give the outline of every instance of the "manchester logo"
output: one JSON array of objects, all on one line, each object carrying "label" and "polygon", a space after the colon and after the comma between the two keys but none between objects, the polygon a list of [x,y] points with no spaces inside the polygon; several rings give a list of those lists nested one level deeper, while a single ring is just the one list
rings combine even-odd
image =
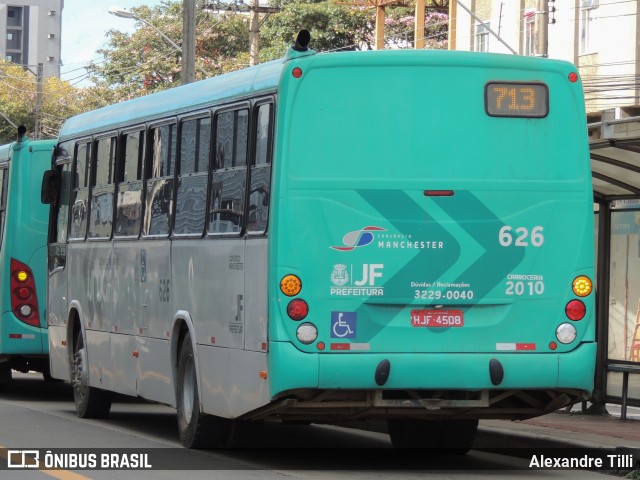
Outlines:
[{"label": "manchester logo", "polygon": [[368,226],[361,229],[347,233],[342,239],[344,246],[331,246],[330,248],[340,251],[350,251],[356,248],[366,246],[372,243],[374,239],[373,231],[384,231],[384,228],[373,226]]}]

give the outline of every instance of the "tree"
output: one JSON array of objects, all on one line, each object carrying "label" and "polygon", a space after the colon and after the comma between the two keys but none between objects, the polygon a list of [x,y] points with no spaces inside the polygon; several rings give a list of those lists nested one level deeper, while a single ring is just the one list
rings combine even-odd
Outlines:
[{"label": "tree", "polygon": [[[7,118],[0,118],[0,144],[5,144],[15,140],[17,133],[15,127],[11,125],[7,119],[17,125],[24,125],[27,129],[28,136],[34,137],[36,107],[37,81],[35,75],[21,66],[0,60],[0,81],[2,85],[0,92],[0,112]],[[41,138],[53,138],[57,136],[60,127],[65,119],[78,113],[105,105],[113,100],[113,96],[107,91],[103,91],[96,87],[89,89],[78,89],[66,82],[54,77],[48,77],[43,83],[43,103],[41,111]]]},{"label": "tree", "polygon": [[[281,9],[280,13],[268,17],[261,31],[262,42],[267,45],[261,49],[261,60],[268,60],[282,56],[295,37],[296,33],[303,28],[309,29],[312,34],[311,48],[320,52],[343,50],[371,50],[375,42],[375,9],[351,5],[357,2],[350,0],[317,1],[313,0],[273,0]],[[414,48],[414,5],[399,7],[391,7],[386,8],[385,27],[385,47],[390,48]],[[448,0],[430,0],[425,19],[426,48],[446,48],[448,24]]]},{"label": "tree", "polygon": [[280,9],[279,13],[272,15],[266,19],[260,32],[262,44],[260,54],[261,61],[271,60],[282,56],[293,43],[299,30],[304,29],[310,30],[312,37],[311,49],[321,52],[366,49],[370,48],[373,29],[371,24],[369,11],[361,8],[354,8],[336,3],[324,1],[302,0],[283,1],[277,0],[277,5]]},{"label": "tree", "polygon": [[[386,12],[385,25],[385,44],[386,48],[413,48],[415,31],[414,19],[415,7],[402,7],[388,8]],[[427,9],[425,16],[425,49],[446,49],[448,45],[448,15],[442,11],[442,7],[431,7]]]},{"label": "tree", "polygon": [[[181,52],[169,43],[155,30],[143,22],[138,22],[139,28],[131,35],[114,30],[107,31],[107,47],[98,51],[105,58],[104,62],[92,62],[89,67],[89,72],[96,85],[113,88],[121,99],[131,98],[180,85],[181,61]],[[196,72],[196,79],[204,78],[201,70],[207,71],[207,76],[213,76],[243,67],[248,65],[248,38],[249,32],[246,16],[240,13],[228,12],[220,15],[199,7],[196,18],[196,61],[199,68]],[[182,0],[165,0],[155,7],[143,6],[131,8],[131,13],[153,25],[177,44],[181,46],[182,28]]]},{"label": "tree", "polygon": [[9,142],[15,140],[17,133],[15,127],[8,122],[10,121],[17,125],[24,125],[32,132],[35,121],[34,111],[36,88],[36,78],[20,66],[3,61],[0,61],[0,74],[2,85],[0,92],[0,110],[4,118],[0,119],[0,143],[4,144]]},{"label": "tree", "polygon": [[[182,0],[164,0],[156,7],[142,6],[130,9],[135,16],[146,21],[138,23],[138,29],[130,35],[112,29],[107,34],[107,46],[99,51],[104,57],[104,62],[93,62],[89,68],[91,77],[97,86],[111,91],[116,98],[123,100],[176,86],[180,83],[181,53],[157,32],[158,29],[180,46],[182,35]],[[260,31],[260,62],[281,58],[293,43],[297,32],[304,28],[312,32],[311,48],[319,52],[346,50],[371,49],[374,42],[374,9],[347,5],[350,0],[271,0],[271,5],[280,10],[264,19]],[[203,78],[202,70],[207,72],[205,76],[214,76],[248,66],[249,34],[249,18],[247,6],[240,0],[232,0],[237,3],[214,4],[209,0],[201,0],[196,11],[196,49],[197,79]],[[395,48],[411,48],[413,44],[413,8],[390,8],[387,20],[387,46]],[[426,34],[428,47],[443,48],[447,30],[446,15],[428,10]],[[446,8],[446,0],[433,1],[442,8]],[[150,22],[156,29],[151,28],[145,22]]]}]

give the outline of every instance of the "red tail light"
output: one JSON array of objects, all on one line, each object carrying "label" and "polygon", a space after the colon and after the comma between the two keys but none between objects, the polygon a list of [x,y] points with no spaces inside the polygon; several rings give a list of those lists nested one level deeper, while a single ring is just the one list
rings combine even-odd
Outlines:
[{"label": "red tail light", "polygon": [[571,320],[576,321],[580,320],[584,317],[586,313],[586,309],[585,304],[578,300],[571,300],[566,306],[565,310],[567,317]]},{"label": "red tail light", "polygon": [[40,327],[40,321],[35,283],[32,271],[28,266],[14,259],[11,259],[10,269],[11,269],[10,283],[11,293],[11,305],[14,315],[20,320],[30,325]]},{"label": "red tail light", "polygon": [[309,309],[308,304],[304,300],[300,299],[294,299],[288,304],[287,309],[287,313],[292,320],[298,321],[302,320],[307,316]]}]

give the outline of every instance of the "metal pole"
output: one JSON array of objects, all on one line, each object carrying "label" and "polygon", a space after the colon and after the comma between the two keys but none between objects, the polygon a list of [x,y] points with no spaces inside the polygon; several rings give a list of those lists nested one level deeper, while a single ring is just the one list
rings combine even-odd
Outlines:
[{"label": "metal pole", "polygon": [[35,139],[39,139],[41,135],[41,118],[43,99],[43,64],[38,62],[37,69],[36,96],[35,115],[34,136]]},{"label": "metal pole", "polygon": [[456,29],[457,25],[457,1],[451,1],[449,5],[449,13],[448,36],[448,46],[449,50],[456,50],[456,37],[457,33]]},{"label": "metal pole", "polygon": [[385,10],[385,6],[377,6],[376,9],[375,35],[375,46],[376,50],[380,50],[384,49],[384,32]]},{"label": "metal pole", "polygon": [[416,0],[415,13],[414,40],[414,49],[424,49],[425,45],[425,0]]},{"label": "metal pole", "polygon": [[548,0],[538,0],[538,8],[536,20],[538,21],[536,48],[536,56],[548,57]]},{"label": "metal pole", "polygon": [[183,0],[183,28],[182,51],[182,68],[181,81],[183,85],[195,81],[195,0]]},{"label": "metal pole", "polygon": [[608,201],[599,201],[598,232],[597,246],[598,244],[596,291],[597,298],[596,305],[596,341],[597,345],[595,377],[591,413],[606,413],[606,407],[605,402],[608,376],[606,366],[608,358],[608,336],[609,314],[611,243],[611,212]]},{"label": "metal pole", "polygon": [[15,123],[10,120],[4,113],[0,111],[0,116],[10,124],[13,128],[17,129],[18,127]]},{"label": "metal pole", "polygon": [[[178,52],[182,52],[182,48],[169,37],[164,33],[157,27],[151,23],[139,17],[135,16],[133,17],[129,17],[135,19],[139,21],[153,29],[157,33],[170,45]],[[208,75],[208,72],[198,66],[195,67],[204,75]]]},{"label": "metal pole", "polygon": [[484,26],[490,34],[491,34],[510,51],[514,54],[518,55],[518,52],[508,45],[497,33],[492,30],[488,24],[483,21],[474,13],[459,0],[455,0],[460,7],[461,7],[478,22]]}]

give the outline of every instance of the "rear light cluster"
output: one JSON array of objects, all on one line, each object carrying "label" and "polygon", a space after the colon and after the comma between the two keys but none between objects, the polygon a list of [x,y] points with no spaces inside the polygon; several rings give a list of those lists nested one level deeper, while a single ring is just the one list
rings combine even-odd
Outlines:
[{"label": "rear light cluster", "polygon": [[[571,299],[565,307],[565,311],[566,317],[572,322],[565,322],[559,325],[556,330],[556,339],[563,344],[568,344],[574,341],[577,336],[577,330],[573,323],[582,320],[586,315],[586,305],[579,299]],[[578,276],[573,280],[572,287],[572,291],[577,297],[582,298],[589,296],[592,292],[593,286],[591,279],[586,276]],[[554,351],[557,347],[556,342],[551,342],[550,347]]]},{"label": "rear light cluster", "polygon": [[11,307],[14,314],[21,321],[34,326],[40,327],[40,321],[35,283],[32,271],[28,266],[14,259],[11,259],[10,270]]},{"label": "rear light cluster", "polygon": [[[305,319],[309,312],[309,307],[306,301],[301,298],[293,298],[287,306],[287,314],[291,320],[299,322]],[[302,281],[295,275],[290,274],[281,278],[280,287],[282,293],[289,297],[295,297],[300,294],[302,287]],[[296,330],[296,338],[303,344],[308,345],[314,342],[318,336],[318,329],[313,323],[307,322],[299,324]]]}]

